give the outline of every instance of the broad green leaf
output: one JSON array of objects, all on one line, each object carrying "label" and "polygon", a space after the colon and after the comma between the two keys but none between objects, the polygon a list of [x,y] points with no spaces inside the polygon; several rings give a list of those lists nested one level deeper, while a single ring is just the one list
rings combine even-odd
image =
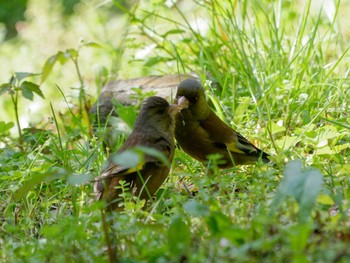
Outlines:
[{"label": "broad green leaf", "polygon": [[213,233],[211,234],[216,234],[224,232],[231,228],[232,224],[232,222],[230,218],[221,212],[214,212],[210,214],[210,215],[206,220],[209,230]]},{"label": "broad green leaf", "polygon": [[42,70],[41,83],[42,83],[46,80],[48,76],[51,72],[56,62],[60,62],[61,65],[65,63],[68,59],[67,55],[61,51],[60,51],[56,54],[54,55],[49,58],[45,63]]},{"label": "broad green leaf", "polygon": [[10,131],[11,128],[14,127],[14,123],[12,122],[8,122],[0,121],[0,134],[3,134]]},{"label": "broad green leaf", "polygon": [[243,244],[245,239],[247,235],[246,230],[236,225],[232,222],[231,218],[221,212],[216,211],[218,212],[213,212],[206,218],[206,222],[209,230],[210,230],[211,234],[217,237],[229,239],[232,244],[239,245]]},{"label": "broad green leaf", "polygon": [[334,202],[332,198],[328,195],[319,195],[317,198],[317,203],[324,205],[328,205],[330,206],[334,205]]},{"label": "broad green leaf", "polygon": [[134,106],[125,106],[119,103],[117,103],[115,104],[117,113],[120,118],[131,128],[133,128],[137,117],[136,113],[135,108]]},{"label": "broad green leaf", "polygon": [[283,126],[281,126],[274,122],[271,122],[268,124],[271,132],[271,134],[277,134],[281,132],[284,132],[285,131],[285,127]]},{"label": "broad green leaf", "polygon": [[39,85],[36,84],[31,82],[25,81],[21,84],[21,86],[22,92],[24,97],[30,100],[32,100],[34,95],[33,93],[37,94],[38,95],[43,98],[44,98],[44,96],[40,89]]},{"label": "broad green leaf", "polygon": [[38,74],[26,72],[15,72],[14,74],[16,79],[20,82],[21,81],[24,79],[26,79],[26,78],[38,75]]},{"label": "broad green leaf", "polygon": [[66,52],[59,51],[57,54],[57,60],[61,65],[65,64],[68,60],[70,58],[71,58],[70,54],[65,51]]},{"label": "broad green leaf", "polygon": [[288,149],[294,146],[300,141],[299,137],[294,136],[296,137],[285,136],[280,139],[276,140],[275,143],[279,148],[284,149]]},{"label": "broad green leaf", "polygon": [[57,61],[57,54],[53,56],[52,56],[48,59],[47,60],[44,65],[42,70],[41,83],[42,83],[46,80],[48,76],[51,72],[53,67]]},{"label": "broad green leaf", "polygon": [[181,218],[177,217],[177,218],[173,219],[169,226],[167,233],[168,237],[168,246],[170,254],[175,257],[179,257],[185,254],[189,250],[191,243],[191,232],[189,227]]},{"label": "broad green leaf", "polygon": [[192,216],[201,217],[209,215],[209,211],[208,207],[204,205],[199,203],[199,202],[195,200],[191,200],[187,202],[184,205],[185,210]]},{"label": "broad green leaf", "polygon": [[7,92],[13,95],[14,95],[14,91],[11,89],[11,85],[7,83],[5,83],[1,85],[0,88],[0,95],[1,95]]},{"label": "broad green leaf", "polygon": [[299,205],[299,218],[301,222],[305,222],[308,218],[316,202],[317,197],[322,188],[323,180],[323,176],[319,170],[317,169],[309,169],[304,172],[304,177],[303,190],[300,198]]},{"label": "broad green leaf", "polygon": [[116,164],[117,164],[125,168],[135,168],[142,164],[144,159],[142,155],[134,150],[126,150],[126,151],[119,153],[118,153],[112,157],[112,161]]},{"label": "broad green leaf", "polygon": [[148,155],[154,157],[159,160],[164,164],[168,166],[170,166],[170,164],[166,156],[161,152],[153,148],[142,146],[139,146],[135,147],[135,150],[140,151],[140,152]]},{"label": "broad green leaf", "polygon": [[302,169],[302,165],[301,161],[297,160],[288,163],[285,168],[285,175],[283,179],[280,183],[273,201],[271,205],[271,212],[276,211],[281,204],[285,201],[287,196],[293,197],[297,202],[299,206],[299,219],[301,222],[305,222],[309,216],[314,205],[316,201],[317,196],[320,191],[322,187],[323,181],[323,177],[320,171],[314,168]]},{"label": "broad green leaf", "polygon": [[23,183],[22,187],[19,188],[18,191],[16,191],[14,195],[14,199],[17,201],[25,195],[36,185],[44,181],[47,176],[48,176],[47,173],[38,173],[36,174],[35,174],[28,180]]},{"label": "broad green leaf", "polygon": [[64,56],[67,58],[71,58],[76,59],[78,56],[78,51],[74,49],[69,49],[64,52]]},{"label": "broad green leaf", "polygon": [[74,174],[69,175],[67,180],[69,184],[74,185],[82,185],[90,181],[92,178],[91,174],[78,174],[74,173]]},{"label": "broad green leaf", "polygon": [[319,155],[328,154],[329,154],[333,155],[339,153],[344,150],[350,148],[350,143],[346,143],[346,144],[337,145],[330,147],[331,146],[326,146],[320,149],[316,149],[315,154]]},{"label": "broad green leaf", "polygon": [[346,163],[348,164],[342,164],[338,172],[340,176],[341,175],[349,175],[350,167],[350,163]]}]

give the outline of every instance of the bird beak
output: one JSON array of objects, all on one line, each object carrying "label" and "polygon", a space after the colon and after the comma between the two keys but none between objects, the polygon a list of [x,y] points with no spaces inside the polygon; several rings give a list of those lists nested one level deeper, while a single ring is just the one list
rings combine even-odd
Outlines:
[{"label": "bird beak", "polygon": [[189,104],[189,103],[188,99],[184,96],[180,96],[177,101],[178,101],[177,105],[181,107],[181,109],[188,108]]},{"label": "bird beak", "polygon": [[173,117],[183,109],[186,108],[188,108],[189,102],[184,96],[182,96],[177,99],[178,103],[176,104],[170,104],[169,107],[168,111],[169,115]]}]

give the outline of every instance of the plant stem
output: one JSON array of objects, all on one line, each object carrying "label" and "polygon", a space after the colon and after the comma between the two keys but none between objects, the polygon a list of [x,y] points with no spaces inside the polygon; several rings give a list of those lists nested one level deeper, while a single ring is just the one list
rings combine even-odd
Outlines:
[{"label": "plant stem", "polygon": [[17,126],[19,137],[18,144],[19,142],[19,147],[22,152],[24,151],[23,146],[23,139],[21,129],[19,118],[18,111],[18,91],[15,91],[15,95],[12,95],[11,93],[11,97],[14,107],[15,113],[15,117],[17,125]]},{"label": "plant stem", "polygon": [[89,130],[89,134],[91,135],[93,134],[90,120],[89,115],[89,106],[86,100],[85,92],[84,87],[84,81],[79,68],[78,61],[78,56],[72,58],[78,77],[80,83],[79,102],[79,115],[82,116],[83,112],[83,108],[87,115],[87,118]]}]

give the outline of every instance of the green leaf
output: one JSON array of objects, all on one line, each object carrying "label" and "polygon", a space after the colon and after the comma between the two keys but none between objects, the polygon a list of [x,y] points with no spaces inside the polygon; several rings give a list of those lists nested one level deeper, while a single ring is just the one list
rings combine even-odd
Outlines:
[{"label": "green leaf", "polygon": [[189,227],[181,218],[177,217],[177,218],[173,219],[169,226],[167,233],[168,237],[168,246],[170,254],[174,257],[180,257],[188,252],[189,249],[191,244],[191,232]]},{"label": "green leaf", "polygon": [[350,148],[350,143],[345,143],[347,144],[336,145],[331,147],[329,146],[324,147],[320,149],[316,149],[315,154],[318,155],[330,154],[333,155],[339,153],[344,150]]},{"label": "green leaf", "polygon": [[70,54],[65,51],[66,52],[59,51],[57,54],[57,60],[61,65],[65,64],[68,60],[70,58],[71,58]]},{"label": "green leaf", "polygon": [[230,217],[229,217],[223,213],[218,211],[216,211],[209,214],[211,215],[206,218],[206,221],[208,228],[213,236],[215,236],[221,238],[223,237],[227,239],[233,244],[237,246],[242,245],[244,242],[247,236],[247,231],[244,229],[234,224],[233,223]]},{"label": "green leaf", "polygon": [[74,174],[69,175],[67,180],[70,185],[82,185],[90,181],[92,178],[91,174],[78,174],[74,173]]},{"label": "green leaf", "polygon": [[166,59],[161,57],[151,57],[151,58],[147,60],[147,62],[143,65],[146,67],[150,67],[155,65],[161,62],[167,61],[166,60]]},{"label": "green leaf", "polygon": [[141,164],[142,164],[144,159],[142,155],[142,154],[139,153],[132,149],[133,150],[127,150],[123,152],[119,153],[118,153],[112,157],[112,160],[114,163],[126,168],[135,168]]},{"label": "green leaf", "polygon": [[249,97],[240,97],[238,100],[238,105],[235,111],[234,117],[233,121],[235,122],[233,123],[238,123],[242,122],[247,113],[248,108],[252,103],[252,99]]},{"label": "green leaf", "polygon": [[319,195],[317,198],[317,203],[324,205],[328,205],[331,206],[335,204],[334,200],[328,195]]},{"label": "green leaf", "polygon": [[84,42],[80,45],[83,46],[97,48],[101,48],[101,45],[95,42],[90,41],[88,42]]},{"label": "green leaf", "polygon": [[0,95],[1,95],[7,92],[13,95],[14,95],[14,91],[11,89],[11,85],[7,83],[5,83],[1,85],[0,88]]},{"label": "green leaf", "polygon": [[169,35],[180,34],[185,33],[185,31],[180,29],[172,29],[174,30],[170,30],[166,32],[166,33],[162,35],[163,37],[164,38],[165,38]]},{"label": "green leaf", "polygon": [[285,136],[280,139],[276,140],[275,143],[279,148],[284,149],[288,149],[295,146],[300,140],[299,137],[295,136],[291,137],[292,136]]},{"label": "green leaf", "polygon": [[33,98],[34,93],[38,95],[43,98],[44,98],[44,96],[40,89],[39,85],[36,84],[31,82],[25,81],[21,84],[21,86],[22,92],[24,97],[30,100],[34,99]]},{"label": "green leaf", "polygon": [[67,58],[71,58],[76,59],[78,56],[78,51],[74,49],[69,49],[64,52],[64,57]]},{"label": "green leaf", "polygon": [[16,79],[19,81],[23,81],[22,80],[27,78],[30,77],[35,76],[40,74],[33,73],[23,72],[15,72],[14,74]]},{"label": "green leaf", "polygon": [[184,205],[185,210],[192,216],[203,217],[203,216],[207,216],[209,215],[209,211],[208,207],[204,205],[199,203],[199,202],[195,200],[191,200],[187,202]]},{"label": "green leaf", "polygon": [[137,117],[136,111],[134,106],[125,106],[119,103],[117,103],[115,104],[117,113],[120,118],[131,128],[133,128]]},{"label": "green leaf", "polygon": [[41,83],[42,83],[46,80],[48,76],[51,72],[53,67],[57,61],[57,56],[58,54],[55,55],[50,57],[45,63],[43,67],[41,79]]},{"label": "green leaf", "polygon": [[134,149],[144,154],[146,154],[150,156],[154,157],[159,160],[164,164],[168,166],[170,166],[170,164],[168,158],[161,152],[156,149],[148,147],[142,146],[138,146]]},{"label": "green leaf", "polygon": [[341,121],[333,120],[326,118],[321,117],[321,119],[325,120],[331,123],[338,125],[338,126],[343,127],[349,129],[350,129],[350,127],[349,123],[346,123]]},{"label": "green leaf", "polygon": [[60,62],[61,66],[64,62],[65,64],[69,57],[65,57],[67,56],[61,51],[60,51],[56,54],[48,58],[43,67],[41,79],[41,83],[42,83],[46,80],[48,76],[51,72],[53,68],[54,65],[58,62]]},{"label": "green leaf", "polygon": [[14,127],[14,123],[12,122],[7,122],[7,123],[3,121],[0,121],[0,134],[3,134],[10,131],[11,128]]},{"label": "green leaf", "polygon": [[48,175],[46,174],[48,173],[38,173],[36,174],[35,174],[28,180],[23,183],[23,186],[18,189],[18,191],[16,191],[14,195],[14,199],[17,201],[25,195],[36,185],[44,181]]},{"label": "green leaf", "polygon": [[311,211],[316,201],[317,196],[320,191],[322,187],[323,181],[323,177],[320,171],[314,168],[302,169],[302,165],[301,161],[297,160],[288,163],[285,168],[285,175],[278,188],[271,207],[271,211],[273,212],[285,201],[287,196],[293,197],[297,202],[299,206],[299,219],[301,222],[305,222],[311,214]]}]

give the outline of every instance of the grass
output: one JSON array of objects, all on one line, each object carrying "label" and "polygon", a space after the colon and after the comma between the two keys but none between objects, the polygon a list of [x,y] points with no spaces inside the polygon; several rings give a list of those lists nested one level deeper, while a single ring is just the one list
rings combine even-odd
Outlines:
[{"label": "grass", "polygon": [[[113,75],[118,68],[122,75],[134,68],[138,74],[197,72],[204,84],[209,102],[220,117],[272,156],[273,163],[233,168],[228,170],[216,170],[213,177],[207,177],[205,167],[177,149],[169,178],[157,195],[158,199],[143,210],[143,203],[125,194],[125,212],[107,215],[101,214],[102,204],[93,201],[91,180],[100,174],[107,155],[100,140],[92,135],[87,113],[89,106],[84,70],[80,70],[83,49],[67,49],[68,58],[57,52],[55,62],[63,62],[63,69],[73,62],[78,89],[70,91],[77,96],[67,93],[68,82],[58,85],[61,100],[66,103],[68,110],[65,112],[51,104],[49,113],[50,121],[22,129],[16,119],[0,123],[1,144],[0,165],[0,221],[0,259],[5,262],[106,262],[115,260],[108,251],[114,249],[120,262],[283,262],[347,262],[350,258],[348,250],[350,193],[348,176],[350,151],[349,120],[348,40],[341,28],[344,3],[334,0],[334,16],[327,16],[330,6],[317,10],[310,0],[303,6],[284,1],[269,2],[253,1],[199,1],[192,5],[195,11],[187,13],[179,2],[170,9],[160,3],[140,4],[127,11],[128,27],[122,45],[112,51],[109,43],[99,40],[99,48],[109,50],[113,57],[124,56],[122,61],[112,60],[108,74]],[[41,93],[37,86],[22,85],[23,81],[34,84],[40,82],[36,76],[28,77],[13,84],[9,82],[1,86],[2,96],[17,96],[16,104],[33,99]],[[52,65],[45,64],[41,78],[56,74]],[[96,83],[103,84],[103,72],[96,79]],[[9,132],[14,128],[21,129],[18,136]],[[141,59],[136,52],[149,49]],[[121,134],[117,144],[121,145],[125,134]],[[206,19],[207,26],[200,25],[200,19]],[[194,197],[186,189],[197,193]]]}]

